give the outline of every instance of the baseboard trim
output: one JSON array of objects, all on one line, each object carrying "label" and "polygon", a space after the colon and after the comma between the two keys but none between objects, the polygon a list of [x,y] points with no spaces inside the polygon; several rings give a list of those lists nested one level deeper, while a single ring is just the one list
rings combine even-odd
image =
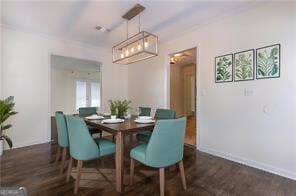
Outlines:
[{"label": "baseboard trim", "polygon": [[[49,140],[36,140],[38,141],[34,141],[21,143],[14,145],[12,149],[15,149],[25,147],[34,145],[47,143],[51,141]],[[9,147],[8,149],[4,149],[6,150],[10,150]]]},{"label": "baseboard trim", "polygon": [[254,161],[250,160],[240,157],[227,153],[219,152],[218,151],[207,148],[201,147],[199,146],[198,150],[205,153],[213,155],[219,157],[235,162],[251,167],[268,172],[274,174],[284,177],[294,180],[296,180],[296,173],[272,166],[267,164],[261,163]]}]

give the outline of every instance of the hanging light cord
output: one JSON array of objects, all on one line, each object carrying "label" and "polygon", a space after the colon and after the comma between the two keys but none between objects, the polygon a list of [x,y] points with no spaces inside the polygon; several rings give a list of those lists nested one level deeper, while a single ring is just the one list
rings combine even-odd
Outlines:
[{"label": "hanging light cord", "polygon": [[128,40],[128,20],[125,21],[127,21],[126,24],[126,36]]},{"label": "hanging light cord", "polygon": [[141,22],[140,13],[138,19],[139,19],[138,22],[138,30],[140,34],[141,31]]}]

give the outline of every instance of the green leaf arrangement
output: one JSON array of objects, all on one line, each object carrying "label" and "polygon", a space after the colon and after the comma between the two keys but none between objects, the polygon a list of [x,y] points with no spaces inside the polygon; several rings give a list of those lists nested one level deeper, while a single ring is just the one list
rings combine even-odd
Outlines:
[{"label": "green leaf arrangement", "polygon": [[125,114],[123,113],[126,113],[129,108],[130,110],[129,104],[130,106],[131,101],[127,100],[122,100],[124,101],[118,100],[109,100],[111,115],[117,115],[121,116]]},{"label": "green leaf arrangement", "polygon": [[13,109],[15,105],[14,101],[14,97],[12,96],[9,97],[3,100],[0,100],[0,139],[4,139],[6,141],[10,148],[12,148],[13,144],[11,139],[6,135],[5,130],[6,130],[12,127],[12,125],[10,124],[5,124],[5,123],[8,119],[10,117],[18,113],[13,110]]},{"label": "green leaf arrangement", "polygon": [[224,57],[222,59],[221,57],[217,63],[217,68],[216,68],[217,70],[216,81],[226,81],[230,79],[231,77],[231,71],[230,73],[229,68],[232,64],[232,63],[228,58]]},{"label": "green leaf arrangement", "polygon": [[277,74],[279,69],[279,64],[277,54],[278,56],[279,50],[277,47],[271,49],[270,53],[267,52],[267,50],[262,51],[264,52],[259,52],[257,58],[257,71],[258,75],[263,77],[268,76],[273,76]]},{"label": "green leaf arrangement", "polygon": [[236,60],[235,63],[236,66],[235,71],[235,75],[238,80],[244,80],[248,79],[253,78],[252,60],[252,55],[250,54],[248,55],[244,54],[240,54]]}]

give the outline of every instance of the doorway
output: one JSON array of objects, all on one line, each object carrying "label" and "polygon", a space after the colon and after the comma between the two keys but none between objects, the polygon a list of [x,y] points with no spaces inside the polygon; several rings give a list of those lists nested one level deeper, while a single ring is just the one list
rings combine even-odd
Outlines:
[{"label": "doorway", "polygon": [[55,111],[61,111],[65,114],[77,114],[80,107],[97,107],[99,111],[101,109],[102,95],[102,82],[101,63],[92,60],[82,59],[51,54],[50,57],[50,84],[51,88],[50,99],[51,121],[51,139],[52,143],[57,143],[57,134],[55,116]]},{"label": "doorway", "polygon": [[177,117],[181,117],[185,116],[187,119],[187,125],[185,135],[185,144],[196,147],[197,146],[196,139],[197,130],[196,121],[196,48],[193,48],[175,53],[170,55],[170,108],[176,110]]}]

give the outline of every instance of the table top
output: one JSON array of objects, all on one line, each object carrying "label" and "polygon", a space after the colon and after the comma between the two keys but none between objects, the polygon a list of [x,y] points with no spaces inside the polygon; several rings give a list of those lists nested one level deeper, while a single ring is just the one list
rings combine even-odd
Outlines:
[{"label": "table top", "polygon": [[120,123],[109,124],[105,123],[101,123],[102,120],[91,120],[85,119],[85,122],[89,125],[96,128],[115,134],[119,132],[124,133],[140,132],[142,131],[153,130],[155,123],[144,124],[136,123],[134,120],[137,118],[134,116],[130,118],[124,120],[124,122]]}]

